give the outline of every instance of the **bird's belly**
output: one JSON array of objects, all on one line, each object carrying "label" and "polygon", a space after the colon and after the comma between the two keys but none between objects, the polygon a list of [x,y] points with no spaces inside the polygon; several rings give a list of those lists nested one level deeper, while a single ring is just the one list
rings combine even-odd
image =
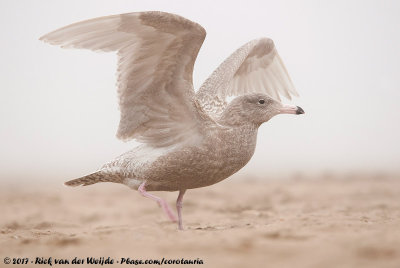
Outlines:
[{"label": "bird's belly", "polygon": [[230,176],[242,168],[250,159],[255,149],[251,149],[242,150],[239,148],[234,149],[230,148],[216,148],[208,147],[204,149],[200,149],[197,147],[190,147],[169,154],[160,158],[152,164],[148,172],[146,172],[146,189],[150,190],[169,191],[175,191],[183,189],[190,189],[208,186],[216,183]]}]

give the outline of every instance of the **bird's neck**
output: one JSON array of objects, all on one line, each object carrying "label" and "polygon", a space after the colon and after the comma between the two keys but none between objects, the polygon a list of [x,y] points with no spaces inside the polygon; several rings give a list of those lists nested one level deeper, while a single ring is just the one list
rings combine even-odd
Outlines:
[{"label": "bird's neck", "polygon": [[244,120],[243,116],[238,115],[233,113],[229,114],[224,113],[217,122],[227,128],[223,131],[226,135],[225,140],[229,142],[239,144],[243,143],[247,144],[251,144],[254,142],[255,147],[255,143],[259,126],[261,124],[256,124],[250,120]]},{"label": "bird's neck", "polygon": [[239,120],[235,123],[231,120],[226,121],[221,121],[224,127],[220,129],[217,142],[218,146],[218,150],[222,156],[223,166],[220,172],[230,175],[236,172],[244,166],[250,160],[254,153],[256,145],[257,139],[258,126],[254,124],[250,123],[244,123]]},{"label": "bird's neck", "polygon": [[218,120],[217,120],[219,124],[227,126],[234,127],[247,128],[257,130],[260,125],[251,120],[248,120],[244,110],[240,109],[240,108],[236,109],[236,107],[228,107],[222,114]]}]

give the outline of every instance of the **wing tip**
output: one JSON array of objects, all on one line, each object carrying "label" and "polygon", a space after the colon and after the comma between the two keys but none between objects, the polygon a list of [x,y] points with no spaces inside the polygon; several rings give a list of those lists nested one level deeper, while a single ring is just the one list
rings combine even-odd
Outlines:
[{"label": "wing tip", "polygon": [[60,45],[60,42],[55,39],[51,37],[51,34],[54,32],[49,32],[51,33],[48,33],[39,37],[38,40],[48,44],[55,45]]},{"label": "wing tip", "polygon": [[38,40],[46,43],[50,43],[50,40],[47,38],[48,34],[47,34],[40,36],[38,39]]}]

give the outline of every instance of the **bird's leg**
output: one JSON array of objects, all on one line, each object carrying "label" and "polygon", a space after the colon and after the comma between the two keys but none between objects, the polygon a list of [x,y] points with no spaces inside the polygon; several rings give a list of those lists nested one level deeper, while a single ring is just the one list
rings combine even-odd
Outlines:
[{"label": "bird's leg", "polygon": [[183,204],[182,199],[183,201],[183,196],[186,190],[180,190],[179,193],[176,203],[176,205],[178,216],[178,224],[179,230],[183,230],[182,217],[182,208]]},{"label": "bird's leg", "polygon": [[164,211],[171,221],[175,222],[177,221],[176,217],[169,206],[167,202],[161,198],[156,196],[149,193],[145,190],[145,182],[144,182],[139,186],[138,190],[140,193],[140,194],[157,202],[158,205],[161,206]]}]

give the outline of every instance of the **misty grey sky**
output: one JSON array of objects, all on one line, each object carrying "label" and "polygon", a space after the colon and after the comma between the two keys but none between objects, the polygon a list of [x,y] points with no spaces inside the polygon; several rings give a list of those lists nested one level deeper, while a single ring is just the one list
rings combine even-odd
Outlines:
[{"label": "misty grey sky", "polygon": [[123,143],[115,138],[119,117],[115,85],[116,57],[113,53],[98,53],[82,50],[66,50],[37,41],[40,36],[65,25],[99,16],[140,11],[157,10],[175,13],[201,24],[207,30],[207,36],[195,66],[194,77],[196,89],[218,65],[236,49],[252,39],[265,36],[273,39],[295,85],[301,96],[290,102],[305,108],[305,116],[280,115],[263,125],[259,130],[257,150],[252,160],[240,173],[268,177],[299,172],[322,172],[328,170],[339,172],[356,171],[377,171],[398,172],[400,168],[400,114],[399,110],[400,90],[400,1],[117,1],[46,1],[1,1],[0,5],[1,60],[0,67],[0,123],[0,179],[38,178],[60,180],[82,176],[97,169],[105,162],[133,147],[135,142]]}]

